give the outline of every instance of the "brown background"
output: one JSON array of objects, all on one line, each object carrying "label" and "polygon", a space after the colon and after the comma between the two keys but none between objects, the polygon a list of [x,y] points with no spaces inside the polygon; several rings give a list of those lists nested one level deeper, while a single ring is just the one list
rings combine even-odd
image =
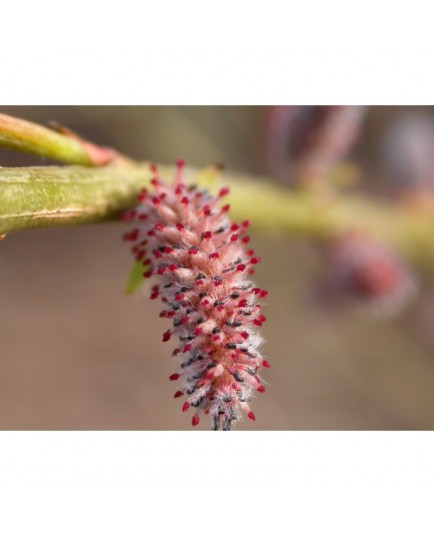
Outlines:
[{"label": "brown background", "polygon": [[[127,298],[122,291],[132,261],[127,247],[120,239],[124,226],[112,223],[93,226],[14,233],[0,244],[0,429],[190,429],[190,417],[182,414],[179,400],[173,400],[174,385],[166,378],[177,369],[170,356],[169,344],[161,345],[161,335],[168,325],[158,317],[159,307],[141,294]],[[236,428],[262,430],[315,429],[434,429],[434,300],[430,286],[423,287],[423,295],[401,317],[391,320],[379,320],[348,311],[318,306],[312,282],[320,273],[320,255],[313,245],[276,236],[255,235],[252,241],[264,260],[255,277],[257,284],[271,291],[265,311],[269,322],[264,326],[265,352],[274,366],[263,373],[269,388],[253,402],[257,423],[245,420]],[[194,166],[223,161],[229,169],[261,172],[260,153],[264,107],[0,107],[0,111],[41,122],[56,120],[99,143],[113,146],[133,157],[171,163],[182,155]],[[375,187],[379,179],[377,145],[390,118],[406,110],[390,107],[370,108],[362,139],[352,154],[369,171],[368,182]],[[1,150],[0,165],[48,164],[34,157]],[[207,429],[207,422],[202,422],[198,428]]]}]

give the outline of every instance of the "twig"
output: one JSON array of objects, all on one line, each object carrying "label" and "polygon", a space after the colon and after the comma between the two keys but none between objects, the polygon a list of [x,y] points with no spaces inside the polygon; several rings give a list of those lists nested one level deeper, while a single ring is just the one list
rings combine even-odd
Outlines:
[{"label": "twig", "polygon": [[[231,188],[230,201],[234,220],[251,219],[254,228],[261,230],[267,229],[297,236],[302,236],[320,240],[337,235],[346,230],[362,229],[369,231],[392,244],[410,261],[434,275],[434,212],[430,210],[416,210],[355,195],[348,196],[315,190],[301,192],[278,186],[270,180],[256,178],[248,175],[224,173],[221,180]],[[0,234],[20,230],[88,223],[116,219],[121,212],[136,205],[136,197],[141,188],[149,184],[151,173],[148,163],[133,165],[113,165],[97,168],[75,166],[57,167],[0,168]],[[173,174],[173,168],[160,167],[162,175],[170,178]],[[190,181],[196,172],[191,168],[187,173]]]},{"label": "twig", "polygon": [[0,146],[31,153],[70,164],[75,164],[89,166],[101,166],[123,158],[111,149],[98,146],[81,138],[70,130],[53,123],[51,129],[20,119],[5,115],[0,113]]}]

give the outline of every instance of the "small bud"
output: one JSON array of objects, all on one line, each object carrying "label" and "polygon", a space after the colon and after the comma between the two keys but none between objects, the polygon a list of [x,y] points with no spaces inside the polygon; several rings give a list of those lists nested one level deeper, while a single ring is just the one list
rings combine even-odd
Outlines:
[{"label": "small bud", "polygon": [[170,381],[174,381],[179,379],[180,378],[180,374],[176,373],[173,373],[173,374],[169,376]]}]

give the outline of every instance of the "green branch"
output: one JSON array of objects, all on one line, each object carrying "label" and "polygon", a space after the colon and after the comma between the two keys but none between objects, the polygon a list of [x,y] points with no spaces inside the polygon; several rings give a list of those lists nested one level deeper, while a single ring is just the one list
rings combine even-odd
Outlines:
[{"label": "green branch", "polygon": [[[410,261],[434,274],[434,213],[430,210],[419,211],[355,195],[348,196],[315,190],[301,192],[278,186],[270,180],[239,174],[222,174],[221,181],[231,187],[230,201],[232,208],[232,215],[235,220],[251,219],[254,228],[322,240],[337,235],[344,231],[358,229],[369,231],[392,244]],[[151,174],[148,163],[133,165],[113,165],[97,168],[75,166],[59,167],[0,168],[0,234],[21,230],[88,223],[116,219],[121,212],[136,205],[136,197],[141,188],[149,184]],[[162,175],[170,179],[174,168],[160,167]],[[193,180],[197,172],[191,168],[187,172],[187,180]]]},{"label": "green branch", "polygon": [[124,166],[93,168],[75,166],[59,167],[0,168],[0,234],[19,230],[97,222],[116,218],[119,213],[134,205],[139,188],[148,183],[150,178],[150,171],[146,166]]}]

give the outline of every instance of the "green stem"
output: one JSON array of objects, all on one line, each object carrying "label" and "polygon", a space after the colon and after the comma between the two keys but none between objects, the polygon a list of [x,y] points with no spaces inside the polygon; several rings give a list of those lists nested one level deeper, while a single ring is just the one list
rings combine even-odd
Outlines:
[{"label": "green stem", "polygon": [[148,183],[150,178],[150,171],[146,166],[113,166],[94,168],[75,166],[53,167],[0,168],[0,234],[19,230],[97,222],[115,218],[122,211],[134,205],[139,188]]},{"label": "green stem", "polygon": [[111,149],[100,147],[84,140],[65,128],[57,126],[57,131],[20,119],[0,113],[0,146],[31,153],[63,162],[69,164],[92,166],[104,165],[114,160],[118,155]]},{"label": "green stem", "polygon": [[[236,220],[251,219],[254,228],[279,232],[321,240],[338,235],[347,230],[361,229],[372,233],[394,245],[410,261],[434,274],[434,213],[430,210],[411,210],[402,206],[383,203],[360,196],[333,195],[329,192],[315,190],[299,192],[275,185],[272,181],[239,174],[222,174],[222,182],[231,188],[230,201],[232,208],[232,217]],[[134,206],[137,194],[141,188],[149,184],[151,174],[148,163],[133,165],[118,164],[97,168],[75,166],[57,167],[0,168],[0,234],[21,230],[88,223],[116,219],[120,213]],[[173,175],[173,168],[160,167],[162,175],[169,178]],[[196,172],[190,168],[187,172],[187,180],[192,181]]]}]

